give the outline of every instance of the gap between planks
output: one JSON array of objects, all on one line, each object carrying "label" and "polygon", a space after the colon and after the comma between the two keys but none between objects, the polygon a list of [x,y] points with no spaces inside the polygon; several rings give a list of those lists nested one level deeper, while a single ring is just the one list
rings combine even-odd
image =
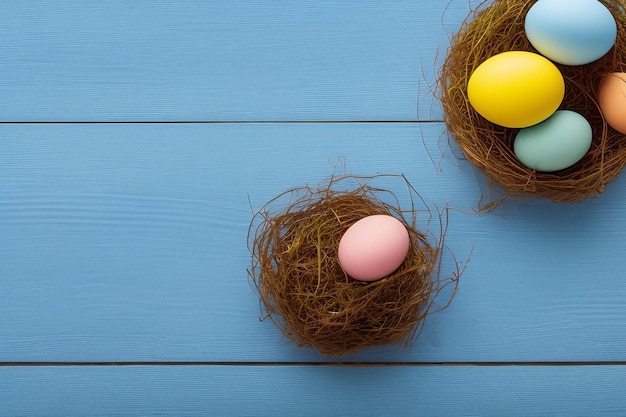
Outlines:
[{"label": "gap between planks", "polygon": [[143,120],[129,121],[0,121],[0,125],[39,125],[66,124],[89,125],[122,124],[382,124],[399,123],[404,124],[443,123],[444,120],[431,119],[433,120],[294,120],[219,120],[208,121],[196,120],[189,120],[141,121]]},{"label": "gap between planks", "polygon": [[0,367],[100,367],[104,366],[119,367],[128,366],[141,367],[164,366],[201,366],[205,367],[216,366],[251,367],[300,367],[304,366],[317,367],[513,367],[540,367],[569,367],[592,366],[626,366],[626,361],[554,361],[488,362],[292,362],[220,361],[119,361],[88,362],[56,361],[25,361],[23,362],[0,362]]}]

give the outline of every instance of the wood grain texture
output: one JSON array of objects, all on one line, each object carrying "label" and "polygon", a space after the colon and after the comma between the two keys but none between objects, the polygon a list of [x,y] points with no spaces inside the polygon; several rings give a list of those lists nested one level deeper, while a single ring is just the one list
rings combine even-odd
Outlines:
[{"label": "wood grain texture", "polygon": [[[482,191],[470,166],[453,160],[442,136],[441,110],[431,91],[451,33],[481,0],[350,2],[336,0],[270,1],[153,1],[7,0],[0,2],[0,316],[0,416],[278,415],[319,416],[453,415],[474,416],[621,416],[626,408],[623,385],[626,359],[626,273],[622,267],[626,242],[626,179],[618,177],[601,198],[567,206],[539,201],[508,201],[502,210],[480,216],[473,213]],[[322,182],[334,172],[364,175],[404,173],[432,209],[451,206],[447,243],[460,259],[472,256],[451,307],[428,318],[420,338],[410,351],[399,346],[370,349],[345,358],[328,359],[309,349],[297,349],[268,322],[259,322],[259,303],[245,272],[251,261],[245,241],[252,212],[275,195],[291,187]],[[341,366],[340,362],[396,363],[392,366]],[[401,202],[409,203],[395,181],[376,183],[401,194]],[[450,256],[444,262],[445,273],[453,268]],[[352,121],[383,121],[396,123],[344,123]]]},{"label": "wood grain texture", "polygon": [[[269,322],[260,323],[258,302],[245,273],[250,261],[245,238],[252,211],[288,187],[319,183],[337,170],[362,175],[403,172],[431,207],[452,206],[447,243],[461,260],[474,251],[452,307],[429,318],[418,343],[410,351],[394,346],[366,351],[343,360],[384,362],[547,361],[626,361],[623,335],[626,330],[626,281],[621,261],[626,237],[624,193],[626,184],[622,178],[613,183],[602,198],[571,205],[558,205],[541,202],[508,202],[503,212],[480,216],[471,213],[481,192],[470,168],[437,161],[437,139],[444,127],[440,124],[341,124],[139,125],[0,125],[0,281],[0,361],[203,361],[304,362],[328,360],[307,349],[298,349],[284,340]],[[453,269],[448,258],[443,271]]]},{"label": "wood grain texture", "polygon": [[7,0],[0,3],[0,96],[0,121],[40,121],[295,120],[405,120],[441,118],[439,107],[428,91],[437,70],[437,58],[445,52],[447,37],[467,14],[468,6],[466,0],[440,1],[347,2],[332,0],[310,0],[294,2],[218,1],[113,1],[104,3],[92,1]]},{"label": "wood grain texture", "polygon": [[0,415],[15,417],[39,415],[64,417],[68,415],[115,416],[175,415],[180,416],[232,415],[243,416],[393,416],[398,415],[486,417],[491,416],[622,416],[626,405],[626,395],[622,386],[626,371],[618,366],[586,367],[248,367],[204,367],[191,366],[185,367],[70,367],[0,368]]}]

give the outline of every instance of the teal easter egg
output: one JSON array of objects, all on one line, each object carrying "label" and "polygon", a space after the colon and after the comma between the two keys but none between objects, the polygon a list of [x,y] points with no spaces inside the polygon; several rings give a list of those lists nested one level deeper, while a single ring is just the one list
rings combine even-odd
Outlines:
[{"label": "teal easter egg", "polygon": [[590,148],[592,140],[592,128],[588,121],[581,114],[568,110],[559,110],[543,122],[520,130],[514,139],[514,152],[519,161],[528,168],[544,172],[558,171],[570,167],[583,158]]}]

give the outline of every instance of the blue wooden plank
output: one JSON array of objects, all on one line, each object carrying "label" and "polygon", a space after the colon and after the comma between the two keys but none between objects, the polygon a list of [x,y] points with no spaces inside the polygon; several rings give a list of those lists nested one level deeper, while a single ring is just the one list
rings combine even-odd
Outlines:
[{"label": "blue wooden plank", "polygon": [[508,202],[504,211],[482,216],[471,215],[481,192],[470,168],[438,161],[436,145],[428,143],[433,162],[422,141],[433,142],[443,130],[443,124],[249,124],[227,125],[182,124],[166,125],[0,125],[0,361],[325,361],[323,357],[283,340],[270,323],[258,321],[260,307],[244,271],[250,263],[245,241],[251,210],[290,187],[321,182],[336,169],[355,174],[404,173],[431,206],[452,205],[447,243],[461,259],[474,247],[472,258],[451,308],[428,318],[420,339],[410,351],[394,346],[364,351],[345,360],[370,361],[553,361],[626,360],[625,332],[626,278],[622,263],[626,234],[624,194],[626,183],[622,176],[609,186],[602,198],[564,206],[538,201]]},{"label": "blue wooden plank", "polygon": [[332,0],[310,0],[295,2],[261,2],[245,0],[211,2],[150,0],[101,2],[38,0],[8,0],[0,2],[0,121],[255,120],[379,120],[416,119],[419,105],[421,118],[440,118],[440,110],[428,92],[436,70],[435,57],[444,51],[447,44],[446,34],[456,29],[467,12],[466,0],[417,2],[409,0],[389,2],[351,2]]},{"label": "blue wooden plank", "polygon": [[626,370],[621,366],[547,367],[311,367],[186,366],[152,367],[6,367],[0,368],[0,415],[14,417],[40,415],[69,417],[76,416],[134,416],[157,415],[196,416],[216,415],[225,416],[384,416],[409,415],[432,416],[591,416],[622,416],[626,407],[626,395],[623,386]]}]

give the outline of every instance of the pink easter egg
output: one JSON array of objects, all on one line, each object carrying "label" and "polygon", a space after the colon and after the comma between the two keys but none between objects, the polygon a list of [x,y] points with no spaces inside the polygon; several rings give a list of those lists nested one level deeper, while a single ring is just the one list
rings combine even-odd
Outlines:
[{"label": "pink easter egg", "polygon": [[381,279],[392,273],[402,264],[408,253],[410,241],[408,231],[404,224],[391,215],[372,215],[361,219],[348,228],[340,240],[338,254],[340,265],[349,276],[356,280],[370,282]]}]

